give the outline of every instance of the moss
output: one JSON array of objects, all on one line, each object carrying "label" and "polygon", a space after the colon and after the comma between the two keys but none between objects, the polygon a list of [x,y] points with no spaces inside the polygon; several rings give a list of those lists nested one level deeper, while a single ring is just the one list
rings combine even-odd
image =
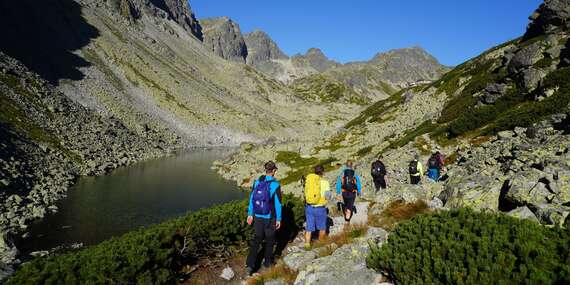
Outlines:
[{"label": "moss", "polygon": [[332,152],[333,152],[339,149],[343,148],[342,143],[346,138],[348,134],[347,132],[342,132],[329,139],[326,144],[322,146],[318,146],[314,148],[314,151],[318,153],[321,150],[328,150]]}]

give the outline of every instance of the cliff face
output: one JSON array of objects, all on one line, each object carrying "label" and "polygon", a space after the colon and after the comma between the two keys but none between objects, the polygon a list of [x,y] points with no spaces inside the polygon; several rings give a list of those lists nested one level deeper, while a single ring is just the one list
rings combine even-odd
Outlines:
[{"label": "cliff face", "polygon": [[220,17],[218,18],[201,19],[200,23],[203,28],[203,41],[205,45],[217,55],[225,59],[238,62],[245,63],[246,59],[248,56],[248,49],[237,23],[226,17]]}]

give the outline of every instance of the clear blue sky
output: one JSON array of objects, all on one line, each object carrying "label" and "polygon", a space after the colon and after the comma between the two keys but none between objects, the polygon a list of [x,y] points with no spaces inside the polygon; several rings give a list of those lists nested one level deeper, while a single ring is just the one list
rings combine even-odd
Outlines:
[{"label": "clear blue sky", "polygon": [[341,62],[370,59],[375,53],[397,48],[419,45],[439,59],[441,63],[448,65],[457,65],[493,46],[522,35],[528,22],[528,17],[540,4],[542,0],[351,0],[248,0],[244,1],[228,0],[190,0],[191,8],[198,18],[218,16],[228,16],[239,24],[243,34],[259,28],[268,33],[287,54],[303,53],[311,47],[319,47],[328,57]]}]

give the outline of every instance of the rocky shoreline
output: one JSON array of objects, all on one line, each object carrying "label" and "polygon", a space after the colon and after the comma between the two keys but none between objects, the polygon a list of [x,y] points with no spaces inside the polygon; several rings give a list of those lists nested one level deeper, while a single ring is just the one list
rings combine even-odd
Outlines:
[{"label": "rocky shoreline", "polygon": [[11,272],[9,265],[18,263],[18,252],[12,241],[13,235],[26,235],[26,230],[29,223],[57,210],[55,203],[66,196],[66,192],[80,176],[89,176],[102,175],[122,166],[126,166],[136,162],[168,155],[181,146],[178,137],[167,129],[149,125],[142,125],[139,130],[131,130],[115,118],[102,116],[69,99],[54,87],[28,70],[12,58],[0,53],[0,85],[2,118],[0,125],[0,221],[0,271],[7,273]]}]

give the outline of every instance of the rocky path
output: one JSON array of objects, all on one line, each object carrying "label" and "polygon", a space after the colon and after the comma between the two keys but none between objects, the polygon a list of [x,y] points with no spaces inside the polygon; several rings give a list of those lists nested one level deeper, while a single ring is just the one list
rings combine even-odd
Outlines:
[{"label": "rocky path", "polygon": [[[287,248],[287,253],[282,261],[288,267],[298,272],[294,285],[310,284],[381,284],[383,280],[382,276],[373,270],[366,267],[366,258],[370,251],[369,244],[372,243],[379,245],[386,241],[387,232],[380,228],[369,227],[366,233],[363,237],[357,238],[351,243],[346,244],[339,247],[333,243],[329,245],[313,249],[308,251],[303,248],[303,240],[300,239]],[[357,211],[351,222],[352,225],[365,225],[368,221],[368,214],[369,202],[359,202],[355,204]],[[333,217],[333,223],[330,229],[330,235],[332,236],[340,233],[345,226],[344,217]],[[274,285],[286,283],[282,278],[264,283]]]}]

